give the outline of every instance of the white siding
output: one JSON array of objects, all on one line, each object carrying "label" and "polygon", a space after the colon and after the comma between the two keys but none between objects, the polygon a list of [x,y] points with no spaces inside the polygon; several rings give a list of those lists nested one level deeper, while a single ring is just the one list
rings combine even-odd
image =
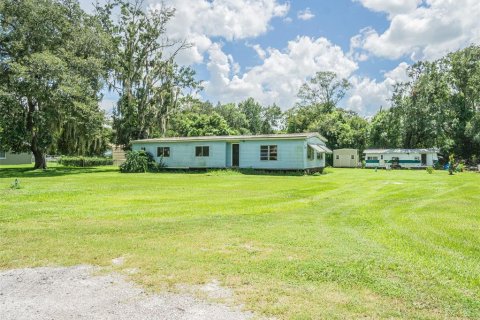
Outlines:
[{"label": "white siding", "polygon": [[336,167],[350,167],[354,168],[357,167],[359,161],[358,150],[356,149],[336,149],[338,150],[333,150],[333,166]]},{"label": "white siding", "polygon": [[[192,142],[175,142],[153,143],[138,143],[133,145],[133,150],[140,150],[144,147],[146,151],[151,153],[159,162],[161,158],[157,156],[157,147],[170,147],[170,157],[162,158],[167,167],[174,168],[224,168],[226,165],[226,142],[217,141],[213,142]],[[195,146],[209,146],[209,157],[195,157]]]},{"label": "white siding", "polygon": [[[316,137],[311,138],[287,139],[274,139],[250,140],[250,139],[234,141],[186,141],[164,142],[134,142],[132,150],[139,150],[143,148],[153,155],[159,162],[161,158],[157,156],[157,147],[170,147],[170,157],[163,158],[163,162],[170,168],[226,168],[232,166],[232,144],[239,144],[239,168],[300,170],[311,168],[319,168],[325,166],[325,153],[321,159],[317,159],[317,154],[315,151],[315,156],[313,160],[307,160],[307,148],[309,143],[314,144],[325,145],[325,143]],[[262,145],[277,145],[277,160],[261,160],[260,155],[260,150]],[[195,146],[209,146],[210,150],[209,157],[195,157]]]},{"label": "white siding", "polygon": [[323,154],[322,159],[317,159],[317,152],[314,152],[314,159],[312,160],[308,159],[307,153],[308,151],[308,144],[316,144],[320,145],[325,146],[325,143],[321,140],[316,137],[314,137],[307,139],[304,143],[304,167],[307,168],[321,168],[325,167],[325,163],[326,153]]},{"label": "white siding", "polygon": [[[305,140],[276,140],[270,139],[268,140],[247,140],[239,142],[240,148],[240,168],[276,169],[304,169],[304,152],[304,148]],[[260,160],[260,147],[263,145],[277,145],[277,160]]]},{"label": "white siding", "polygon": [[[377,153],[369,153],[365,155],[365,161],[369,157],[377,157],[379,161],[378,163],[369,163],[366,161],[366,167],[381,167],[383,168],[387,166],[387,161],[391,161],[393,157],[398,157],[400,162],[401,167],[409,168],[422,167],[421,158],[422,153],[388,153],[383,154]],[[436,153],[430,153],[423,153],[427,155],[427,161],[426,166],[433,166],[434,162],[438,160]],[[403,161],[412,161],[410,162],[401,162]],[[412,162],[417,161],[419,162]]]}]

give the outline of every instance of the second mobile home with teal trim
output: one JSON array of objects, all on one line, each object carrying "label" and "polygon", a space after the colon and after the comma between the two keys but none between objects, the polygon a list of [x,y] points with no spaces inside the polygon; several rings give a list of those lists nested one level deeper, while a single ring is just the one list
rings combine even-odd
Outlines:
[{"label": "second mobile home with teal trim", "polygon": [[422,168],[434,166],[438,160],[438,149],[432,148],[428,149],[368,149],[364,151],[365,161],[366,167],[375,168],[387,168],[393,165],[398,165],[405,168]]},{"label": "second mobile home with teal trim", "polygon": [[326,145],[326,139],[317,133],[299,133],[295,134],[246,135],[238,136],[213,136],[191,137],[179,137],[137,140],[132,143],[132,150],[144,150],[152,154],[158,162],[162,162],[167,168],[178,169],[223,168],[259,169],[264,170],[298,170],[319,171],[325,167],[325,154],[332,152]]}]

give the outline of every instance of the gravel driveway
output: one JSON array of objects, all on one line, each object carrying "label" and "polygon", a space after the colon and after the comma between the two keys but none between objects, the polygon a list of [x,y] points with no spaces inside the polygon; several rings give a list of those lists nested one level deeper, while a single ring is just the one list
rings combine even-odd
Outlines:
[{"label": "gravel driveway", "polygon": [[223,319],[236,320],[253,318],[253,314],[229,307],[225,305],[203,301],[189,294],[179,294],[167,293],[154,295],[145,293],[142,289],[117,274],[101,275],[91,274],[96,268],[89,266],[54,268],[50,267],[17,269],[0,272],[0,319],[4,320],[45,319],[114,319],[118,320],[153,319]]}]

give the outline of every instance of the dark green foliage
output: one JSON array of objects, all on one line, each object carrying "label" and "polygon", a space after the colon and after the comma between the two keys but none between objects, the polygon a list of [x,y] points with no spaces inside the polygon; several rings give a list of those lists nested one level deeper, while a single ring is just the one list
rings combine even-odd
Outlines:
[{"label": "dark green foliage", "polygon": [[111,158],[93,157],[66,157],[62,156],[59,160],[58,163],[65,166],[76,167],[89,167],[104,166],[113,165],[113,161]]},{"label": "dark green foliage", "polygon": [[368,142],[369,125],[368,121],[351,111],[347,111],[337,107],[337,103],[343,98],[351,85],[346,79],[338,80],[336,74],[332,72],[318,72],[315,76],[303,85],[299,91],[298,96],[302,100],[300,104],[286,112],[286,129],[289,133],[312,132],[318,132],[328,140],[328,146],[335,149],[340,148],[355,148],[361,150],[366,149]]},{"label": "dark green foliage", "polygon": [[431,62],[418,62],[409,69],[410,80],[406,83],[397,86],[392,99],[392,107],[386,111],[380,111],[373,119],[370,133],[370,140],[373,147],[395,147],[412,148],[439,147],[444,155],[454,153],[461,159],[469,160],[480,154],[480,46],[471,46],[462,50],[452,53],[441,59]]},{"label": "dark green foliage", "polygon": [[254,135],[262,133],[262,126],[263,122],[262,115],[262,106],[252,98],[248,98],[248,99],[240,103],[238,107],[248,120],[246,129],[250,132],[249,133]]},{"label": "dark green foliage", "polygon": [[335,108],[330,111],[325,111],[324,107],[320,105],[312,105],[310,106],[299,106],[287,112],[287,130],[289,133],[306,132],[318,132],[324,136],[328,141],[328,145],[332,148],[355,148],[361,150],[367,148],[368,139],[369,125],[368,121],[353,112],[344,110],[339,108]]},{"label": "dark green foliage", "polygon": [[185,112],[177,116],[174,120],[175,133],[179,136],[207,136],[230,135],[238,133],[230,128],[225,120],[218,113],[214,112],[210,114],[205,114]]},{"label": "dark green foliage", "polygon": [[268,106],[263,108],[262,113],[262,125],[261,130],[262,134],[271,134],[279,130],[283,129],[284,114],[281,109],[277,105],[273,104],[272,106]]},{"label": "dark green foliage", "polygon": [[455,159],[455,158],[454,154],[450,154],[449,159],[449,174],[452,175],[453,175],[456,170]]},{"label": "dark green foliage", "polygon": [[120,167],[120,171],[123,173],[137,173],[154,172],[158,172],[164,165],[161,163],[157,163],[154,158],[152,154],[142,150],[140,151],[131,151],[127,152],[126,156],[126,160]]},{"label": "dark green foliage", "polygon": [[370,124],[369,143],[369,147],[386,148],[398,148],[403,146],[401,141],[400,122],[400,118],[395,116],[394,113],[389,110],[380,110],[372,119]]},{"label": "dark green foliage", "polygon": [[71,0],[21,0],[0,0],[0,124],[3,128],[0,138],[0,144],[16,152],[31,151],[35,158],[35,168],[46,168],[45,153],[56,148],[62,136],[67,145],[71,143],[76,146],[76,152],[81,153],[99,141],[96,138],[103,125],[104,117],[98,106],[99,94],[106,71],[103,58],[109,38],[102,31],[98,20],[82,11],[77,1]]},{"label": "dark green foliage", "polygon": [[239,135],[262,134],[269,134],[277,132],[283,128],[283,113],[279,107],[275,105],[265,107],[261,105],[252,98],[250,98],[238,104],[231,103],[223,105],[219,103],[215,108],[211,103],[202,101],[195,99],[186,99],[181,102],[185,107],[180,111],[173,115],[170,124],[168,135],[173,136],[192,136],[215,135]]},{"label": "dark green foliage", "polygon": [[249,126],[249,121],[246,116],[239,108],[237,104],[233,103],[223,104],[223,105],[219,103],[215,108],[215,112],[224,118],[230,128],[234,130],[235,134],[249,134],[250,132],[248,128]]}]

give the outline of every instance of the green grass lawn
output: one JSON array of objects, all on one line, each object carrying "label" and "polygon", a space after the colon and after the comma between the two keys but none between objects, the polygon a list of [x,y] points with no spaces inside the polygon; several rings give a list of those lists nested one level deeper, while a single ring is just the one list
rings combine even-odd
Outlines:
[{"label": "green grass lawn", "polygon": [[[129,276],[135,281],[152,290],[174,289],[175,284],[197,284],[217,279],[234,290],[236,301],[259,314],[290,319],[331,318],[419,318],[423,319],[480,318],[480,174],[463,173],[453,176],[438,171],[431,175],[423,171],[381,171],[353,169],[332,169],[322,176],[286,176],[246,175],[234,172],[138,174],[122,174],[112,167],[88,169],[52,168],[45,172],[32,171],[22,167],[2,167],[0,171],[0,269],[37,266],[89,264],[106,266],[120,272],[133,268],[139,271]],[[124,266],[111,267],[111,259],[125,256]],[[9,186],[18,177],[23,188],[12,191]]]}]

